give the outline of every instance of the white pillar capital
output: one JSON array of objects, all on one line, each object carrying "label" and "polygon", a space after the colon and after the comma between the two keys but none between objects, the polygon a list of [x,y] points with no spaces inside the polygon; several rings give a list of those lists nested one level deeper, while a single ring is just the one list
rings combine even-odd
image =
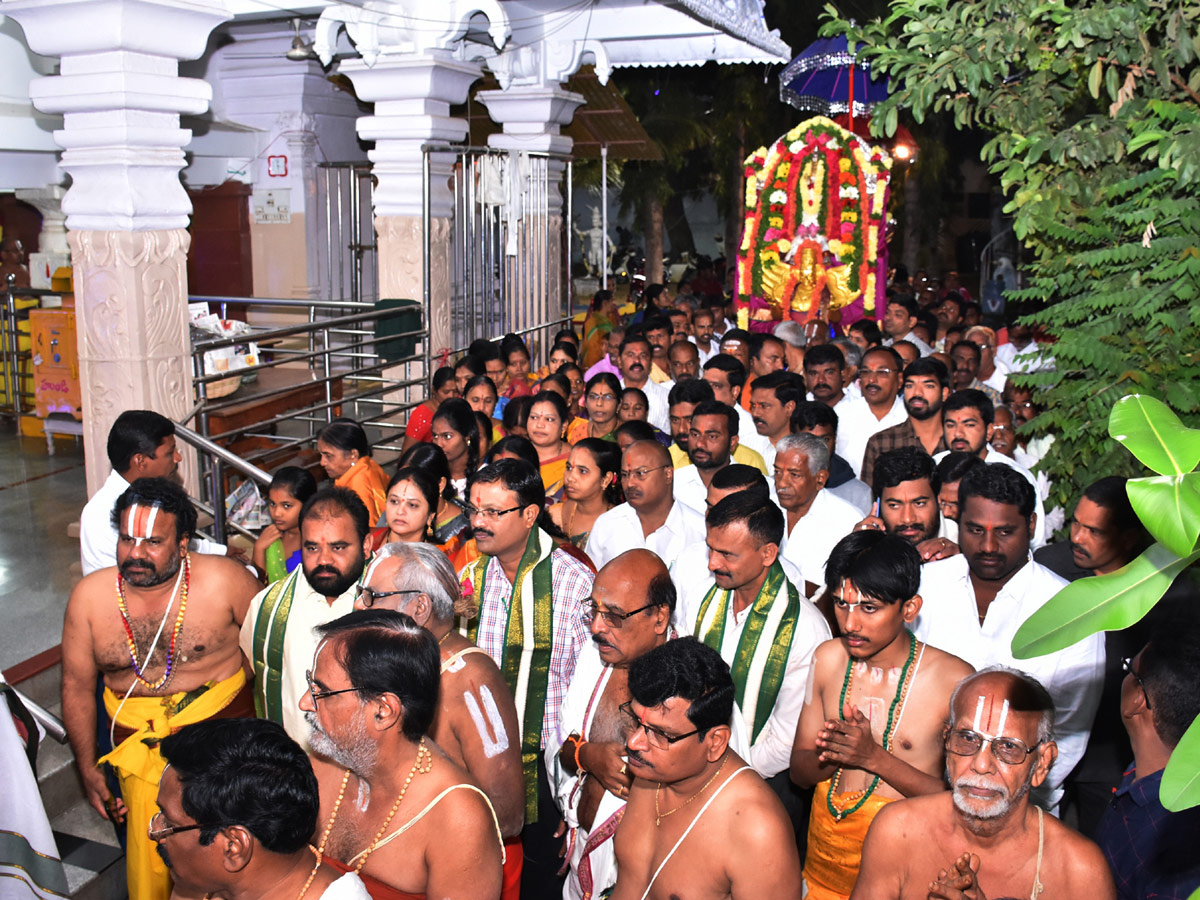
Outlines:
[{"label": "white pillar capital", "polygon": [[568,154],[573,144],[572,138],[561,134],[561,127],[571,122],[577,108],[585,102],[584,96],[555,86],[514,86],[506,90],[480,91],[476,98],[484,104],[493,120],[502,125],[503,133],[489,136],[489,146],[499,149]]}]

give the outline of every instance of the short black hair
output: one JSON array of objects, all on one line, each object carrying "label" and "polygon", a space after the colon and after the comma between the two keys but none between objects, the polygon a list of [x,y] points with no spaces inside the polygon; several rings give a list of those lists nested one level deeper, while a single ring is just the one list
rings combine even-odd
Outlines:
[{"label": "short black hair", "polygon": [[669,317],[663,313],[645,318],[642,324],[645,332],[656,331],[660,330],[669,334],[673,329]]},{"label": "short black hair", "polygon": [[825,586],[831,596],[839,592],[842,580],[850,580],[861,594],[888,605],[907,601],[919,592],[921,577],[921,555],[907,539],[878,530],[853,531],[841,539],[832,550],[825,568]]},{"label": "short black hair", "polygon": [[935,377],[943,388],[949,387],[949,371],[945,364],[930,356],[917,358],[905,368],[903,374],[904,380],[916,377]]},{"label": "short black hair", "polygon": [[947,302],[951,302],[957,306],[960,318],[965,314],[967,307],[967,302],[963,296],[955,291],[949,291],[938,301],[937,305],[940,306]]},{"label": "short black hair", "polygon": [[288,856],[304,849],[316,829],[320,798],[317,781],[306,752],[276,723],[262,719],[216,718],[190,724],[162,739],[159,748],[163,758],[180,779],[182,808],[196,822],[216,823],[200,829],[199,844],[210,845],[222,827],[243,826],[269,852]]},{"label": "short black hair", "polygon": [[960,348],[964,348],[968,350],[977,362],[981,362],[981,350],[978,345],[971,341],[963,339],[956,342],[950,347],[950,353]]},{"label": "short black hair", "polygon": [[334,420],[323,429],[317,436],[317,440],[330,445],[343,452],[357,451],[360,457],[369,457],[372,453],[369,440],[363,427],[357,421],[347,418],[339,418]]},{"label": "short black hair", "polygon": [[119,415],[111,427],[107,439],[107,455],[113,469],[120,474],[126,472],[132,463],[133,455],[140,454],[152,457],[162,442],[176,433],[175,425],[171,420],[156,412],[148,410],[126,410]]},{"label": "short black hair", "polygon": [[874,353],[882,353],[888,355],[892,365],[898,373],[903,372],[904,366],[903,358],[892,346],[875,345],[863,352],[863,358],[864,364],[867,355]]},{"label": "short black hair", "polygon": [[162,511],[175,516],[176,540],[195,537],[197,526],[197,512],[189,497],[180,485],[166,477],[138,478],[118,497],[111,514],[111,523],[119,534],[122,529],[121,522],[122,514],[130,507],[136,505],[161,507]]},{"label": "short black hair", "polygon": [[1089,485],[1084,491],[1083,496],[1108,511],[1116,528],[1124,534],[1133,531],[1144,532],[1144,527],[1130,504],[1126,487],[1127,477],[1113,475],[1104,477]]},{"label": "short black hair", "polygon": [[[856,333],[861,335],[868,345],[868,350],[877,348],[883,338],[883,335],[875,320],[863,318],[856,321],[849,326],[848,333]],[[868,351],[864,350],[864,355]]]},{"label": "short black hair", "polygon": [[544,485],[538,468],[525,461],[504,458],[496,460],[482,467],[471,478],[471,484],[499,484],[517,495],[517,501],[522,508],[533,505],[540,509],[544,507],[546,494]]},{"label": "short black hair", "polygon": [[327,486],[313,494],[302,506],[299,521],[301,526],[311,516],[327,516],[345,514],[350,516],[354,524],[357,537],[360,542],[364,540],[372,525],[369,513],[364,503],[354,491],[346,487]]},{"label": "short black hair", "polygon": [[914,297],[906,295],[897,295],[888,297],[886,305],[896,305],[903,308],[910,318],[918,318],[920,311],[920,306]]},{"label": "short black hair", "polygon": [[926,479],[929,483],[935,497],[940,486],[937,476],[936,464],[931,456],[918,447],[902,447],[882,454],[877,458],[873,474],[872,489],[875,497],[881,497],[884,489],[895,487],[905,482]]},{"label": "short black hair", "polygon": [[1200,667],[1195,664],[1200,655],[1200,630],[1195,613],[1183,614],[1182,610],[1157,622],[1139,659],[1138,677],[1144,686],[1158,736],[1167,747],[1174,749],[1191,723],[1200,715]]},{"label": "short black hair", "polygon": [[985,425],[991,425],[994,419],[994,406],[992,402],[984,392],[977,389],[963,389],[953,392],[943,405],[943,417],[949,413],[968,408],[977,410]]},{"label": "short black hair", "polygon": [[772,334],[757,332],[751,334],[749,343],[751,358],[759,358],[765,345],[769,342],[777,343],[781,348],[785,346],[784,340]]},{"label": "short black hair", "polygon": [[724,416],[726,420],[729,434],[731,438],[738,435],[739,425],[739,418],[735,408],[714,399],[701,402],[694,409],[692,415],[693,422],[699,416]]},{"label": "short black hair", "polygon": [[668,394],[668,407],[682,403],[697,404],[714,400],[714,394],[711,385],[698,377],[675,382]]},{"label": "short black hair", "polygon": [[696,740],[702,740],[710,728],[730,724],[733,709],[735,689],[729,666],[716,651],[690,636],[666,642],[631,662],[628,675],[628,688],[633,699],[643,707],[656,708],[672,698],[684,699],[690,703],[686,716],[699,733]]},{"label": "short black hair", "polygon": [[830,426],[836,435],[838,424],[838,416],[835,410],[825,404],[818,401],[810,401],[802,399],[797,404],[791,419],[793,432],[800,431],[805,431],[822,426]]},{"label": "short black hair", "polygon": [[370,699],[390,692],[399,698],[404,708],[401,731],[408,740],[417,741],[428,733],[435,717],[440,681],[440,653],[437,642],[430,632],[404,613],[376,607],[352,612],[316,628],[322,639],[336,638],[336,654],[353,687]]},{"label": "short black hair", "polygon": [[980,467],[974,468],[963,476],[959,489],[959,507],[961,516],[970,497],[976,497],[997,503],[1016,506],[1022,518],[1029,520],[1034,513],[1036,502],[1035,489],[1021,473],[1004,463],[983,463]]},{"label": "short black hair", "polygon": [[760,390],[771,390],[779,403],[784,407],[789,403],[799,404],[804,398],[806,394],[802,388],[802,380],[797,373],[782,371],[774,371],[756,378],[751,385],[751,391]]},{"label": "short black hair", "polygon": [[729,354],[718,353],[703,364],[703,371],[716,370],[725,372],[731,388],[740,388],[744,385],[746,378],[746,369],[738,359]]},{"label": "short black hair", "polygon": [[840,369],[845,368],[846,364],[845,356],[840,348],[833,344],[820,344],[808,349],[805,354],[803,364],[805,369],[814,368],[821,365],[834,364]]},{"label": "short black hair", "polygon": [[708,510],[706,518],[707,527],[712,528],[726,527],[736,522],[743,522],[751,535],[762,544],[773,543],[777,545],[784,539],[785,521],[781,509],[774,503],[763,503],[750,492],[742,491],[728,495]]},{"label": "short black hair", "polygon": [[749,493],[761,502],[767,502],[770,498],[769,486],[763,473],[755,467],[743,464],[732,463],[715,472],[709,485],[719,490],[735,490]]},{"label": "short black hair", "polygon": [[619,355],[623,354],[628,346],[638,343],[645,344],[652,352],[653,346],[647,337],[640,331],[636,332],[630,329],[621,343],[619,349]]},{"label": "short black hair", "polygon": [[938,484],[938,489],[945,485],[960,482],[967,473],[985,464],[978,455],[965,451],[949,451],[936,465],[935,472]]}]

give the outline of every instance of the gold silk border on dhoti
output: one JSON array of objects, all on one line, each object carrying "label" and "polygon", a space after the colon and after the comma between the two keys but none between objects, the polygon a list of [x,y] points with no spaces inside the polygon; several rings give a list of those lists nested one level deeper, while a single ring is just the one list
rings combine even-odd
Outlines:
[{"label": "gold silk border on dhoti", "polygon": [[240,668],[235,674],[219,682],[209,682],[194,690],[156,697],[130,697],[122,704],[121,697],[106,687],[104,693],[105,708],[117,725],[134,732],[98,762],[112,765],[119,776],[123,798],[127,808],[127,875],[130,900],[168,900],[172,890],[169,872],[147,835],[150,820],[157,810],[157,790],[165,765],[158,748],[160,740],[185,726],[211,718],[231,703],[246,684],[245,672]]},{"label": "gold silk border on dhoti", "polygon": [[[828,810],[827,797],[832,783],[828,779],[816,785],[811,811],[803,876],[808,888],[807,900],[847,900],[855,885],[861,862],[862,849],[870,824],[882,808],[895,799],[873,795],[855,812],[838,821]],[[838,793],[834,798],[839,808],[852,806],[858,794]]]}]

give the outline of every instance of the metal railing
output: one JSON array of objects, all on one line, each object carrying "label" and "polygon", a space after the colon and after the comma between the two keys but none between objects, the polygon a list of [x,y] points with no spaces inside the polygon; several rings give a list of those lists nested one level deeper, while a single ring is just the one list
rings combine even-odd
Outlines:
[{"label": "metal railing", "polygon": [[0,321],[0,374],[4,382],[3,411],[18,416],[32,409],[35,403],[32,366],[32,350],[21,350],[20,343],[22,338],[31,339],[31,335],[20,328],[21,322],[28,322],[28,309],[18,308],[18,301],[22,299],[36,300],[48,296],[61,296],[61,292],[52,290],[16,287],[14,275],[6,276],[4,287],[4,303]]}]

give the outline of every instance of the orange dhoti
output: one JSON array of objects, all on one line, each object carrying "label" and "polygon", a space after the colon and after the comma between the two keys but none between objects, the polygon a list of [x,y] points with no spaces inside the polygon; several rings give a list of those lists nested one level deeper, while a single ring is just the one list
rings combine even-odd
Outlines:
[{"label": "orange dhoti", "polygon": [[[827,780],[816,785],[810,818],[806,857],[803,872],[807,900],[847,900],[854,888],[859,870],[863,846],[869,826],[881,809],[895,799],[873,795],[859,808],[839,821],[830,813],[827,800],[831,782]],[[846,809],[853,806],[861,792],[835,794],[835,807]]]}]

